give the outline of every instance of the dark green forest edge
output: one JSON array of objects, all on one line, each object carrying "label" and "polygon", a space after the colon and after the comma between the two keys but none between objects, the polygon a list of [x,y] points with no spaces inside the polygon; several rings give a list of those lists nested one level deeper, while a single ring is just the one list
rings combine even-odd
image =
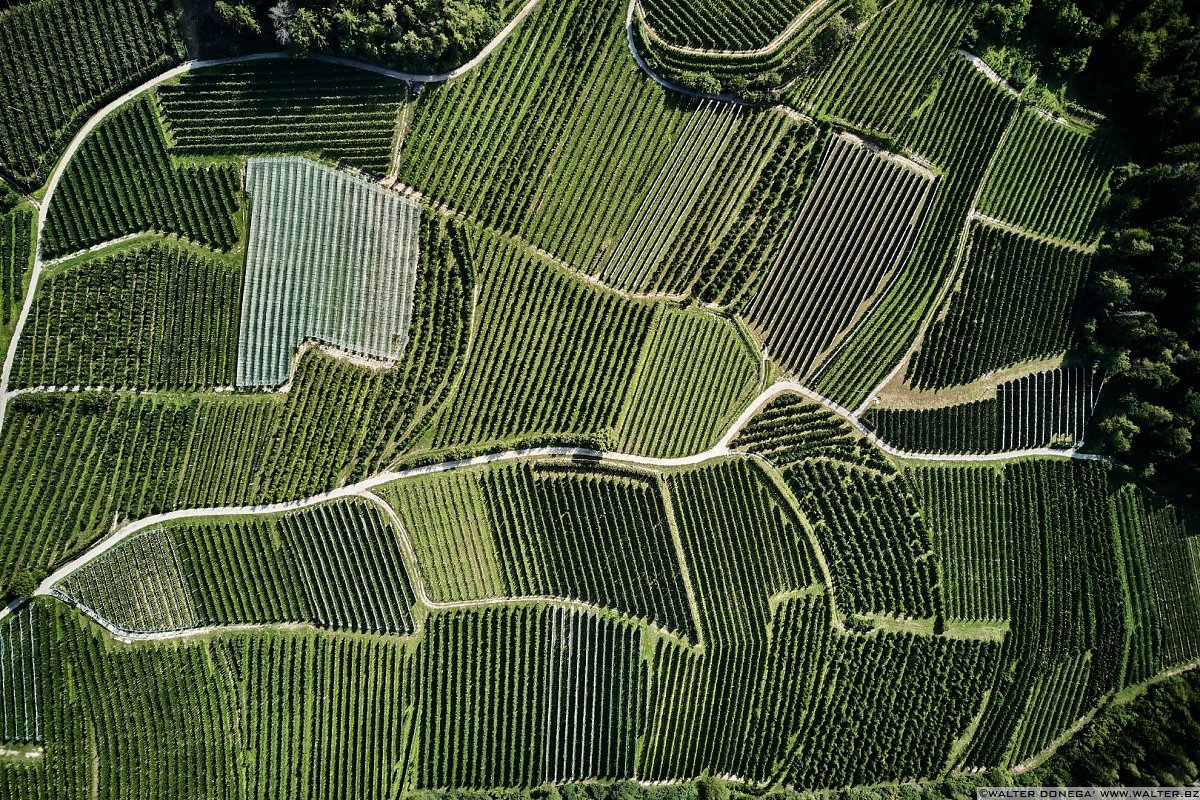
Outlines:
[{"label": "dark green forest edge", "polygon": [[[0,267],[0,342],[13,357],[0,444],[0,594],[13,603],[0,622],[0,798],[490,797],[547,800],[966,797],[977,784],[1195,783],[1200,739],[1200,458],[1197,338],[1200,315],[1200,86],[1196,17],[1180,2],[916,0],[635,3],[600,0],[543,0],[478,68],[445,84],[422,85],[306,56],[337,56],[409,72],[445,72],[471,59],[521,8],[508,2],[0,0]],[[385,360],[345,339],[303,342],[282,387],[240,385],[239,358],[272,340],[246,341],[245,318],[259,301],[297,319],[321,316],[312,291],[258,297],[250,256],[269,244],[324,243],[344,219],[251,220],[279,198],[246,189],[247,159],[292,154],[358,180],[359,197],[412,202],[414,273],[402,356]],[[48,201],[46,183],[74,134],[105,103],[185,60],[266,52],[282,56],[191,70],[148,89],[106,116],[81,142]],[[611,455],[523,457],[429,473],[419,467],[540,446],[583,447]],[[722,441],[746,406],[781,377],[821,394],[826,406],[783,390]],[[192,509],[198,514],[143,527],[104,552],[90,549],[138,519]],[[815,264],[792,293],[770,276]],[[664,88],[635,63],[631,44],[656,74],[695,95]],[[349,227],[391,230],[382,211]],[[40,279],[30,292],[40,212]],[[955,51],[979,54],[999,80]]]}]

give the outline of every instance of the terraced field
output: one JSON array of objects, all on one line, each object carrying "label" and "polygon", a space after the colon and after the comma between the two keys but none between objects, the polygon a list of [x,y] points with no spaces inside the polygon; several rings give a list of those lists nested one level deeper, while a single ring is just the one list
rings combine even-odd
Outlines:
[{"label": "terraced field", "polygon": [[[964,0],[741,0],[402,4],[196,4],[195,0],[0,0],[0,613],[0,799],[323,798],[442,800],[717,800],[966,796],[989,781],[1059,782],[1043,765],[1108,732],[1088,724],[1200,661],[1200,515],[1146,470],[1135,471],[1096,444],[1123,432],[1105,405],[1123,369],[1156,376],[1149,364],[1082,346],[1090,325],[1161,335],[1137,316],[1095,312],[1098,294],[1146,296],[1158,287],[1095,273],[1118,256],[1187,260],[1150,232],[1110,234],[1128,168],[1119,128],[1031,76],[1019,90],[970,52],[983,21]],[[446,75],[396,73],[380,64],[417,63],[426,51],[462,55]],[[459,52],[481,30],[500,31],[491,43]],[[1159,347],[1186,361],[1184,344],[1163,337]]]}]

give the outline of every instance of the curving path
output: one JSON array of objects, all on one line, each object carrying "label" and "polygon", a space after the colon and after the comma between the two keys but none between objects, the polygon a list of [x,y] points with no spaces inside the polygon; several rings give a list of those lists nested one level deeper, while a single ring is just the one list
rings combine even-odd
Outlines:
[{"label": "curving path", "polygon": [[[66,168],[81,144],[96,126],[112,113],[143,92],[190,71],[229,64],[290,58],[287,52],[268,52],[215,59],[188,61],[149,79],[103,106],[83,124],[57,162],[47,182],[40,202],[34,204],[37,210],[37,223],[34,244],[34,262],[24,300],[0,372],[0,433],[3,429],[9,396],[8,388],[19,340],[29,317],[43,269],[49,263],[42,258],[42,237],[53,196]],[[543,0],[527,0],[526,4],[471,60],[448,72],[429,74],[407,73],[335,56],[313,55],[310,59],[367,71],[410,83],[436,83],[445,82],[474,70],[493,52]]]},{"label": "curving path", "polygon": [[[376,503],[383,503],[370,490],[395,481],[501,462],[544,457],[578,457],[664,469],[694,466],[710,460],[741,454],[730,446],[737,435],[762,407],[780,394],[794,393],[816,402],[845,420],[859,433],[886,453],[900,459],[945,462],[963,462],[1000,461],[1029,456],[1054,457],[1088,460],[1110,460],[1105,456],[1081,453],[1072,449],[1039,448],[973,455],[914,453],[895,448],[880,439],[850,411],[795,381],[779,381],[766,389],[739,415],[722,438],[712,448],[687,456],[668,458],[657,458],[577,447],[539,447],[491,453],[470,458],[435,463],[397,471],[384,471],[361,481],[298,500],[254,505],[183,509],[150,516],[127,524],[74,559],[63,564],[45,579],[34,592],[34,596],[58,596],[53,588],[69,574],[99,557],[139,531],[178,520],[214,517],[272,514],[302,509],[339,498],[362,497]],[[430,600],[418,577],[413,584],[419,598],[432,609],[443,606]],[[416,558],[406,534],[403,548],[415,575]],[[0,612],[1,619],[14,608],[14,604]],[[399,521],[387,507],[393,522]],[[565,597],[553,599],[566,602]]]}]

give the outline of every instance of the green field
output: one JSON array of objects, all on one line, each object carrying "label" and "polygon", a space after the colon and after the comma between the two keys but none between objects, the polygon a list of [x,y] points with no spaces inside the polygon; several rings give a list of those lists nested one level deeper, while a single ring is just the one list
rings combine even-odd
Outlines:
[{"label": "green field", "polygon": [[[1037,42],[1050,0],[1033,0],[1029,20],[964,0],[563,0],[433,3],[0,0],[0,769],[2,800],[342,799],[462,800],[959,800],[981,784],[1196,783],[1190,670],[1200,662],[1200,519],[1179,461],[1191,446],[1194,285],[1194,150],[1165,122],[1154,194],[1134,198],[1145,156],[1128,127],[1132,92],[1185,91],[1144,58],[1135,85],[1101,101],[1082,44]],[[1192,74],[1154,4],[1131,37],[1124,10],[1079,10],[1078,40],[1172,54],[1171,70]],[[1183,94],[1144,109],[1146,130],[1192,106]],[[1148,737],[1118,770],[1088,750]],[[1119,442],[1150,438],[1156,468]],[[445,65],[443,74],[395,72],[397,65]],[[1172,315],[1130,310],[1174,299]],[[1176,283],[1121,272],[1128,262]],[[1143,401],[1131,380],[1161,392]]]}]

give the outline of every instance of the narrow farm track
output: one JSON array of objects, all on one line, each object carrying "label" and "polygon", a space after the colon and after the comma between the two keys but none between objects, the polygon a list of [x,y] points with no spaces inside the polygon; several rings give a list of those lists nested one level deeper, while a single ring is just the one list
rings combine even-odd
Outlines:
[{"label": "narrow farm track", "polygon": [[626,39],[631,54],[639,68],[656,83],[667,90],[695,98],[722,101],[742,105],[755,105],[743,99],[735,96],[726,94],[716,95],[695,91],[678,86],[661,77],[647,64],[637,48],[634,35],[635,15],[639,4],[637,0],[630,0],[627,11],[626,22]]},{"label": "narrow farm track", "polygon": [[[142,93],[178,76],[194,70],[238,63],[289,58],[286,52],[269,52],[215,59],[188,61],[151,78],[108,103],[94,114],[83,124],[59,159],[47,182],[40,203],[33,203],[37,209],[37,221],[34,244],[34,262],[24,300],[0,372],[0,432],[3,431],[9,395],[8,388],[20,338],[32,309],[43,267],[47,265],[42,256],[43,235],[53,197],[64,172],[82,143],[100,122]],[[474,70],[497,48],[543,0],[528,0],[518,13],[470,60],[449,72],[429,74],[406,73],[335,56],[309,56],[313,60],[367,71],[410,83],[436,83],[445,82]]]},{"label": "narrow farm track", "polygon": [[[383,503],[371,490],[391,482],[501,462],[525,459],[575,457],[661,469],[683,468],[734,455],[747,455],[731,449],[730,445],[741,429],[772,399],[783,393],[795,393],[823,406],[845,420],[874,445],[894,457],[907,460],[970,463],[986,461],[1000,461],[1029,456],[1055,457],[1085,460],[1108,460],[1105,456],[1081,453],[1072,449],[1037,448],[966,456],[951,454],[913,453],[893,447],[880,439],[848,410],[797,382],[779,381],[766,389],[741,413],[718,443],[709,449],[688,456],[660,458],[574,447],[540,447],[497,452],[465,459],[440,462],[397,471],[385,471],[353,484],[298,500],[248,506],[182,509],[151,516],[127,524],[79,556],[64,564],[42,581],[33,595],[62,598],[54,587],[71,573],[96,559],[140,531],[179,520],[212,517],[230,517],[274,514],[303,509],[336,499],[360,497],[377,504]],[[433,609],[492,605],[503,602],[513,602],[511,598],[443,604],[430,600],[416,568],[415,552],[404,534],[404,550],[414,577],[415,591],[423,604]],[[116,635],[126,638],[171,638],[181,633],[131,634],[101,622]],[[538,599],[591,609],[591,605],[566,598],[532,598]],[[20,604],[15,602],[0,612],[0,620]],[[189,629],[185,635],[196,635],[196,629]],[[394,512],[388,516],[396,522]]]},{"label": "narrow farm track", "polygon": [[1031,239],[1053,245],[1063,249],[1088,255],[1093,254],[1097,251],[1096,243],[1084,243],[1072,240],[1036,232],[1029,229],[982,213],[978,211],[972,211],[969,217],[969,221],[976,221],[985,226],[1019,235]]},{"label": "narrow farm track", "polygon": [[1020,97],[1020,93],[1006,81],[981,58],[963,49],[959,49],[955,52],[967,61],[981,73],[986,76],[989,80],[998,85],[1011,95]]}]

